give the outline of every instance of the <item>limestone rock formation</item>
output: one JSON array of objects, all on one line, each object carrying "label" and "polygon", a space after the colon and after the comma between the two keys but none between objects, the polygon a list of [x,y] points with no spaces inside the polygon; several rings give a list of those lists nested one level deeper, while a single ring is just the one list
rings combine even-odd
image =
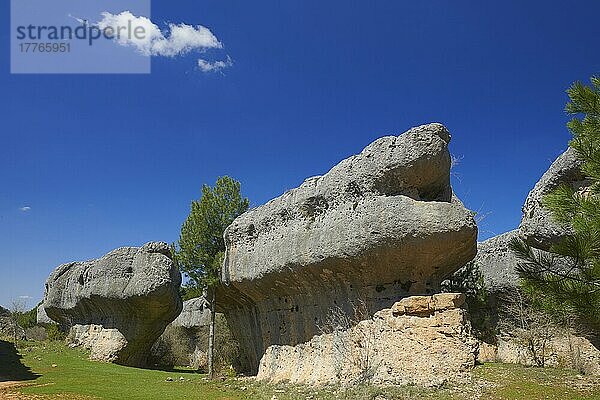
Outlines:
[{"label": "limestone rock formation", "polygon": [[498,235],[478,244],[478,253],[475,262],[483,273],[487,286],[493,290],[501,288],[514,288],[518,286],[518,275],[514,269],[518,261],[514,254],[508,249],[508,244],[514,237],[520,237],[533,247],[542,250],[548,250],[550,246],[569,232],[568,228],[554,222],[551,214],[542,204],[544,196],[562,184],[567,184],[577,190],[585,190],[589,184],[580,169],[581,162],[576,158],[573,150],[569,148],[556,159],[530,192],[522,208],[523,216],[518,229]]},{"label": "limestone rock formation", "polygon": [[311,384],[349,383],[402,384],[414,384],[424,386],[438,386],[462,373],[466,373],[474,367],[477,353],[477,341],[471,334],[468,319],[464,310],[460,308],[464,302],[464,295],[447,293],[430,296],[417,296],[405,298],[388,309],[376,312],[372,319],[364,320],[347,329],[334,328],[331,332],[315,336],[308,342],[294,346],[282,345],[270,345],[261,361],[257,379],[273,382],[285,382]]},{"label": "limestone rock formation", "polygon": [[309,341],[317,332],[317,323],[336,305],[348,311],[355,300],[366,299],[370,314],[390,306],[399,299],[408,295],[434,293],[443,279],[475,256],[477,229],[473,216],[452,193],[450,178],[449,132],[440,124],[430,124],[411,129],[400,136],[383,137],[370,144],[359,154],[343,160],[324,175],[308,179],[300,186],[238,217],[225,232],[226,255],[222,276],[223,286],[217,295],[219,307],[223,311],[244,352],[247,369],[255,374],[264,351],[272,344],[293,345]]},{"label": "limestone rock formation", "polygon": [[180,326],[186,328],[192,328],[208,326],[210,323],[210,310],[207,302],[204,297],[198,297],[183,302],[183,308],[181,314],[170,324],[173,326]]},{"label": "limestone rock formation", "polygon": [[69,334],[67,338],[68,343],[72,346],[78,346],[91,350],[90,359],[94,360],[114,362],[119,360],[119,356],[122,350],[128,345],[128,341],[122,333],[117,328],[105,328],[101,325],[92,324],[84,325],[76,324],[70,328]]},{"label": "limestone rock formation", "polygon": [[492,292],[515,289],[519,283],[519,278],[515,268],[517,265],[518,260],[514,253],[508,247],[509,242],[514,238],[519,237],[517,230],[513,230],[491,238],[477,244],[478,252],[474,262],[479,268],[483,275],[485,284],[488,290]]},{"label": "limestone rock formation", "polygon": [[52,324],[56,322],[49,318],[42,304],[37,307],[36,312],[36,318],[37,324]]},{"label": "limestone rock formation", "polygon": [[[600,376],[600,350],[593,345],[587,338],[568,334],[550,336],[545,344],[543,353],[544,365],[548,367],[575,369],[589,375]],[[499,338],[496,344],[480,344],[480,349],[477,362],[498,362],[534,366],[538,365],[527,345],[513,336],[506,335]]]},{"label": "limestone rock formation", "polygon": [[556,159],[529,193],[522,209],[523,215],[519,230],[520,234],[530,245],[539,249],[546,250],[567,233],[569,229],[554,222],[551,214],[542,204],[543,197],[561,184],[568,184],[576,190],[585,190],[590,184],[580,169],[581,161],[577,159],[574,150],[570,148]]},{"label": "limestone rock formation", "polygon": [[478,252],[475,262],[483,273],[487,286],[493,290],[501,288],[514,288],[518,286],[518,275],[514,269],[518,261],[514,254],[508,248],[508,244],[514,237],[520,237],[534,247],[541,250],[548,250],[551,245],[568,233],[568,228],[554,222],[551,213],[542,206],[543,197],[561,184],[568,184],[576,190],[585,190],[589,185],[580,168],[581,162],[576,158],[573,150],[569,148],[556,159],[530,192],[522,208],[523,214],[520,226],[515,230],[501,234],[478,244]]},{"label": "limestone rock formation", "polygon": [[[99,259],[82,262],[74,262],[61,265],[48,277],[43,305],[48,317],[66,327],[74,327],[71,336],[87,338],[78,342],[91,343],[92,354],[104,354],[103,359],[126,365],[144,366],[150,348],[166,327],[181,312],[182,304],[178,291],[181,281],[181,276],[172,260],[168,244],[160,242],[150,242],[139,248],[133,247],[125,247],[114,250]],[[102,344],[102,349],[95,348],[96,339]]]},{"label": "limestone rock formation", "polygon": [[[569,148],[555,160],[530,192],[522,208],[523,214],[521,223],[518,229],[496,236],[478,244],[478,253],[474,261],[483,274],[486,287],[489,292],[487,307],[483,312],[498,328],[498,336],[493,344],[480,343],[479,361],[496,361],[529,365],[536,365],[530,343],[518,334],[523,330],[504,310],[509,305],[510,301],[518,296],[519,278],[515,268],[519,261],[507,245],[514,237],[520,237],[539,251],[543,252],[570,232],[568,227],[557,224],[548,210],[544,208],[542,202],[545,195],[562,184],[567,184],[577,191],[586,191],[590,183],[585,177],[580,168],[581,162],[577,159],[573,150]],[[550,366],[574,368],[589,374],[600,374],[600,351],[587,339],[566,328],[562,330],[546,331],[547,341],[544,345],[545,365]]]}]

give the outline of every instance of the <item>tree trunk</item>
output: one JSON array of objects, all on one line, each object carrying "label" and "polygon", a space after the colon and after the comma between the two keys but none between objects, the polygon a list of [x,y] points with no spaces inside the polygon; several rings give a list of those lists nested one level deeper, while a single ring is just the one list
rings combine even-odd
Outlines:
[{"label": "tree trunk", "polygon": [[214,379],[214,349],[215,327],[215,290],[212,286],[208,290],[209,297],[210,317],[209,335],[208,352],[208,373],[209,379]]}]

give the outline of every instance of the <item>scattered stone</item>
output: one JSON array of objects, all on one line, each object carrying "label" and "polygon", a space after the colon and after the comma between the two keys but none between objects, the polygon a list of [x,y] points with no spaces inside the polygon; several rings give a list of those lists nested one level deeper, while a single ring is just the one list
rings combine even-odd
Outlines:
[{"label": "scattered stone", "polygon": [[69,335],[71,342],[91,349],[92,358],[132,366],[145,366],[150,348],[166,327],[181,312],[182,304],[179,294],[181,276],[171,258],[169,246],[161,242],[150,242],[139,248],[133,247],[119,248],[96,260],[68,263],[60,266],[48,277],[43,305],[48,316],[63,326],[72,328]]},{"label": "scattered stone", "polygon": [[220,307],[240,344],[243,354],[242,364],[249,373],[256,373],[259,362],[266,349],[273,344],[294,345],[308,341],[318,333],[317,322],[323,320],[334,307],[348,310],[361,299],[366,299],[369,314],[391,306],[402,297],[439,292],[440,282],[475,256],[477,229],[473,216],[452,193],[450,178],[449,132],[440,123],[415,127],[401,135],[380,138],[368,146],[359,154],[342,161],[323,176],[308,179],[300,186],[265,204],[241,215],[226,229],[225,238],[227,250],[222,275],[223,286],[217,295]]},{"label": "scattered stone", "polygon": [[172,382],[173,380],[173,378],[171,377],[167,377],[166,380],[168,382]]}]

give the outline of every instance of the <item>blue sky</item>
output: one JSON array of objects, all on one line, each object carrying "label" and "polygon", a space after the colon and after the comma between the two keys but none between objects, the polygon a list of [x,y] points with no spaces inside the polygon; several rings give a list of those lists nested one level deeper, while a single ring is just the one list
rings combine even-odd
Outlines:
[{"label": "blue sky", "polygon": [[[97,257],[118,246],[142,244],[151,240],[174,241],[200,186],[226,174],[238,179],[253,205],[258,205],[301,183],[305,177],[324,173],[342,159],[361,150],[379,136],[401,133],[414,125],[442,121],[452,132],[451,152],[462,159],[453,176],[454,189],[468,207],[486,216],[479,226],[481,240],[517,227],[524,198],[552,160],[566,148],[565,90],[573,80],[583,80],[600,71],[599,25],[600,4],[596,1],[549,2],[533,1],[476,2],[472,1],[284,1],[245,2],[203,1],[153,1],[152,20],[157,24],[172,22],[207,26],[225,47],[217,53],[207,52],[206,57],[230,55],[233,65],[220,72],[204,73],[196,65],[199,54],[153,58],[151,75],[10,75],[10,36],[7,28],[0,32],[0,50],[5,56],[0,66],[1,142],[0,161],[0,304],[8,306],[13,298],[31,296],[27,305],[32,306],[43,296],[43,284],[49,272],[60,263]],[[8,1],[0,5],[6,24],[9,13]]]}]

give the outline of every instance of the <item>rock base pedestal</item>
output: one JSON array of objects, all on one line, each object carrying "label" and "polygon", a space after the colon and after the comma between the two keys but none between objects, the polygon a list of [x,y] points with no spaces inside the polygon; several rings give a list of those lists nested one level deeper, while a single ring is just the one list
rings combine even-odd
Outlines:
[{"label": "rock base pedestal", "polygon": [[402,299],[390,308],[379,311],[373,317],[348,328],[331,326],[331,332],[315,336],[308,342],[294,346],[273,345],[268,348],[261,360],[257,379],[274,383],[281,382],[322,385],[334,383],[349,384],[367,382],[377,384],[436,386],[470,371],[475,365],[478,346],[477,341],[472,335],[466,311],[461,308],[465,299],[463,294],[437,294],[432,296],[413,296]]}]

